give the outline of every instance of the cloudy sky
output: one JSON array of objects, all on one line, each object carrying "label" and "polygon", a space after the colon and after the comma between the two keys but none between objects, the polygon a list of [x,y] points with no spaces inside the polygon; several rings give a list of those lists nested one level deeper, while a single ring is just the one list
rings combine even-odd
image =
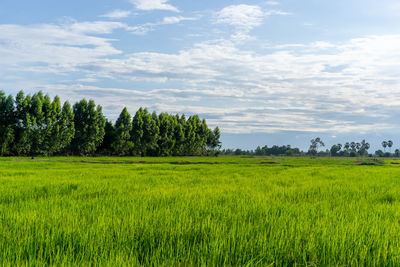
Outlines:
[{"label": "cloudy sky", "polygon": [[396,148],[400,146],[400,2],[396,0],[338,0],[334,1],[302,0],[259,1],[215,0],[190,1],[186,0],[35,0],[1,0],[0,8],[0,89],[12,95],[22,89],[30,94],[39,90],[72,102],[82,98],[91,98],[103,106],[105,115],[113,121],[125,105],[133,113],[141,106],[160,112],[195,114],[207,119],[209,125],[221,127],[224,147],[254,148],[258,145],[291,144],[306,149],[310,139],[319,136],[330,146],[334,143],[366,139],[373,145],[371,150],[378,149],[382,139],[393,139]]}]

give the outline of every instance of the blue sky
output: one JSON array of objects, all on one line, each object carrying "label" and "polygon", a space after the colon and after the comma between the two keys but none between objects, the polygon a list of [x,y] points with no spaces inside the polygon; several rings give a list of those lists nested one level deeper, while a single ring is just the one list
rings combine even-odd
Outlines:
[{"label": "blue sky", "polygon": [[320,136],[330,148],[331,144],[366,139],[372,144],[372,150],[378,149],[381,140],[392,139],[395,147],[400,147],[400,2],[392,0],[353,0],[321,1],[317,0],[245,1],[231,0],[205,1],[162,0],[32,1],[2,0],[0,7],[0,89],[13,94],[22,89],[30,94],[39,90],[72,102],[82,98],[91,98],[102,105],[107,118],[115,119],[125,105],[133,113],[141,106],[160,112],[198,114],[206,119],[211,127],[218,125],[221,129],[224,147],[254,148],[258,145],[291,144],[306,150],[311,138]]}]

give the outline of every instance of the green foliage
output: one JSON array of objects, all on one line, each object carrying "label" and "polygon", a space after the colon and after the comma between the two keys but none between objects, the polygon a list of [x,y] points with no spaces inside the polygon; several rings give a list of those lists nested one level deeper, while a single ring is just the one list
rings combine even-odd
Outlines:
[{"label": "green foliage", "polygon": [[342,147],[342,145],[340,144],[336,144],[332,146],[330,150],[331,156],[339,156],[339,153]]},{"label": "green foliage", "polygon": [[308,154],[315,156],[318,152],[318,148],[320,147],[324,147],[325,145],[323,141],[322,141],[320,137],[317,137],[317,138],[310,140],[311,144],[308,151]]},{"label": "green foliage", "polygon": [[126,108],[124,108],[116,122],[115,127],[115,139],[113,143],[112,144],[112,150],[115,154],[123,156],[124,155],[129,155],[133,148],[134,144],[131,140],[131,136],[130,136],[132,129],[131,115],[128,112]]},{"label": "green foliage", "polygon": [[157,121],[157,125],[159,129],[159,134],[157,144],[158,148],[157,151],[157,156],[171,156],[173,152],[173,150],[177,141],[174,137],[174,131],[176,127],[177,123],[176,117],[175,116],[171,116],[165,113],[162,113],[158,116]]},{"label": "green foliage", "polygon": [[0,146],[1,144],[0,151],[0,156],[9,155],[11,152],[11,146],[14,141],[14,130],[12,126],[15,125],[14,108],[13,102],[13,98],[10,94],[7,98],[4,93],[5,92],[0,91]]},{"label": "green foliage", "polygon": [[221,146],[221,142],[219,140],[221,135],[220,131],[218,127],[217,127],[213,129],[215,130],[209,130],[209,132],[207,140],[207,144],[208,154],[209,154],[217,156],[219,155]]},{"label": "green foliage", "polygon": [[84,99],[74,104],[73,109],[67,101],[62,107],[58,95],[51,101],[50,97],[39,92],[31,96],[25,96],[23,90],[19,92],[14,100],[11,95],[6,97],[4,92],[0,91],[0,155],[50,155],[59,154],[92,155],[96,153],[125,156],[130,155],[151,156],[196,155],[218,154],[220,147],[220,133],[218,127],[212,131],[208,128],[205,120],[201,121],[198,116],[193,116],[186,120],[185,116],[171,115],[164,113],[157,115],[154,111],[151,115],[147,109],[139,108],[132,120],[127,108],[123,109],[119,117],[114,125],[103,116],[101,106],[97,106],[93,100],[88,101]]},{"label": "green foliage", "polygon": [[150,155],[150,156],[154,155],[157,148],[157,144],[159,129],[157,126],[157,122],[155,118],[149,113],[147,109],[140,108],[136,113],[133,119],[132,124],[132,135],[134,146],[134,154],[142,156]]},{"label": "green foliage", "polygon": [[98,105],[96,109],[95,101],[91,100],[87,101],[84,99],[77,103],[73,106],[75,133],[74,137],[71,142],[71,148],[72,152],[80,155],[84,155],[93,154],[102,143],[104,137],[105,131],[105,118],[102,113],[102,108]]},{"label": "green foliage", "polygon": [[113,155],[114,153],[112,146],[114,143],[116,139],[116,133],[114,125],[110,121],[106,120],[105,127],[105,132],[102,144],[101,145],[98,149],[99,152],[104,155]]}]

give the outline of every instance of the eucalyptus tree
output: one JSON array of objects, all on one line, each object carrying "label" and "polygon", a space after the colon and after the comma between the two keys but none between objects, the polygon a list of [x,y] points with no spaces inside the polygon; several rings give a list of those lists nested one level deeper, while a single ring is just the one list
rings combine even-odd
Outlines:
[{"label": "eucalyptus tree", "polygon": [[178,114],[174,116],[174,121],[175,125],[173,134],[175,142],[175,144],[173,148],[172,155],[176,155],[176,156],[180,155],[184,155],[185,143],[185,135],[186,119],[185,115],[182,115],[181,118]]},{"label": "eucalyptus tree", "polygon": [[11,146],[14,141],[15,136],[14,135],[15,118],[14,105],[14,100],[11,94],[7,98],[3,91],[0,91],[0,156],[9,155],[11,152]]},{"label": "eucalyptus tree", "polygon": [[84,99],[79,102],[75,103],[73,107],[75,131],[75,135],[71,143],[71,148],[72,152],[77,154],[84,155],[93,154],[96,150],[101,144],[103,140],[105,132],[105,118],[102,113],[102,109],[101,106],[96,106],[93,100],[88,101]]},{"label": "eucalyptus tree", "polygon": [[105,125],[105,129],[104,127],[105,132],[102,144],[98,147],[97,151],[102,154],[106,155],[110,155],[115,154],[113,150],[112,145],[115,142],[116,136],[114,124],[110,121],[106,119]]},{"label": "eucalyptus tree", "polygon": [[[211,154],[218,155],[221,147],[220,137],[221,135],[220,131],[218,127],[215,127],[214,130],[209,129],[209,135],[207,140],[207,144],[208,150]],[[259,147],[258,146],[255,153],[259,155],[262,155],[262,149]]]},{"label": "eucalyptus tree", "polygon": [[134,154],[142,156],[150,156],[156,153],[159,130],[156,120],[153,118],[152,114],[149,113],[147,109],[140,108],[136,113],[132,121],[132,140],[134,144]]},{"label": "eucalyptus tree", "polygon": [[44,154],[51,155],[60,152],[70,144],[75,132],[74,120],[74,116],[72,108],[69,102],[67,100],[61,108],[60,98],[56,96],[53,101],[51,105],[51,117],[47,117],[47,126],[48,128],[46,138],[43,143]]},{"label": "eucalyptus tree", "polygon": [[174,135],[175,130],[177,122],[176,118],[173,116],[171,116],[166,113],[160,113],[157,119],[157,123],[159,130],[158,146],[157,155],[160,156],[168,156],[172,155],[173,151],[174,148],[177,142]]},{"label": "eucalyptus tree", "polygon": [[134,145],[131,139],[132,123],[131,119],[131,115],[130,115],[125,107],[120,114],[119,117],[116,122],[115,127],[115,139],[112,145],[112,148],[115,154],[120,155],[126,155],[130,154]]},{"label": "eucalyptus tree", "polygon": [[186,123],[185,132],[185,155],[200,155],[205,153],[205,148],[207,140],[208,132],[208,128],[204,119],[202,122],[197,114],[188,118]]},{"label": "eucalyptus tree", "polygon": [[28,155],[31,151],[31,142],[32,122],[30,112],[31,100],[32,100],[30,95],[25,96],[23,91],[20,91],[17,95],[15,99],[15,114],[14,112],[15,120],[14,134],[15,138],[12,148],[12,152],[18,155]]}]

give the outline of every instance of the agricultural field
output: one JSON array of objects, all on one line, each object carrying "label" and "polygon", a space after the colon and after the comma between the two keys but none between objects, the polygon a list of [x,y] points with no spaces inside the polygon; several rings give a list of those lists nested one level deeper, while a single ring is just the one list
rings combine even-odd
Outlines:
[{"label": "agricultural field", "polygon": [[213,158],[202,157],[168,158],[92,158],[55,157],[51,158],[0,158],[0,265],[34,265],[171,266],[224,266],[277,266],[286,265],[309,266],[342,266],[347,265],[400,266],[400,169],[399,160],[388,159],[384,162],[364,159],[336,158],[223,157]]}]

